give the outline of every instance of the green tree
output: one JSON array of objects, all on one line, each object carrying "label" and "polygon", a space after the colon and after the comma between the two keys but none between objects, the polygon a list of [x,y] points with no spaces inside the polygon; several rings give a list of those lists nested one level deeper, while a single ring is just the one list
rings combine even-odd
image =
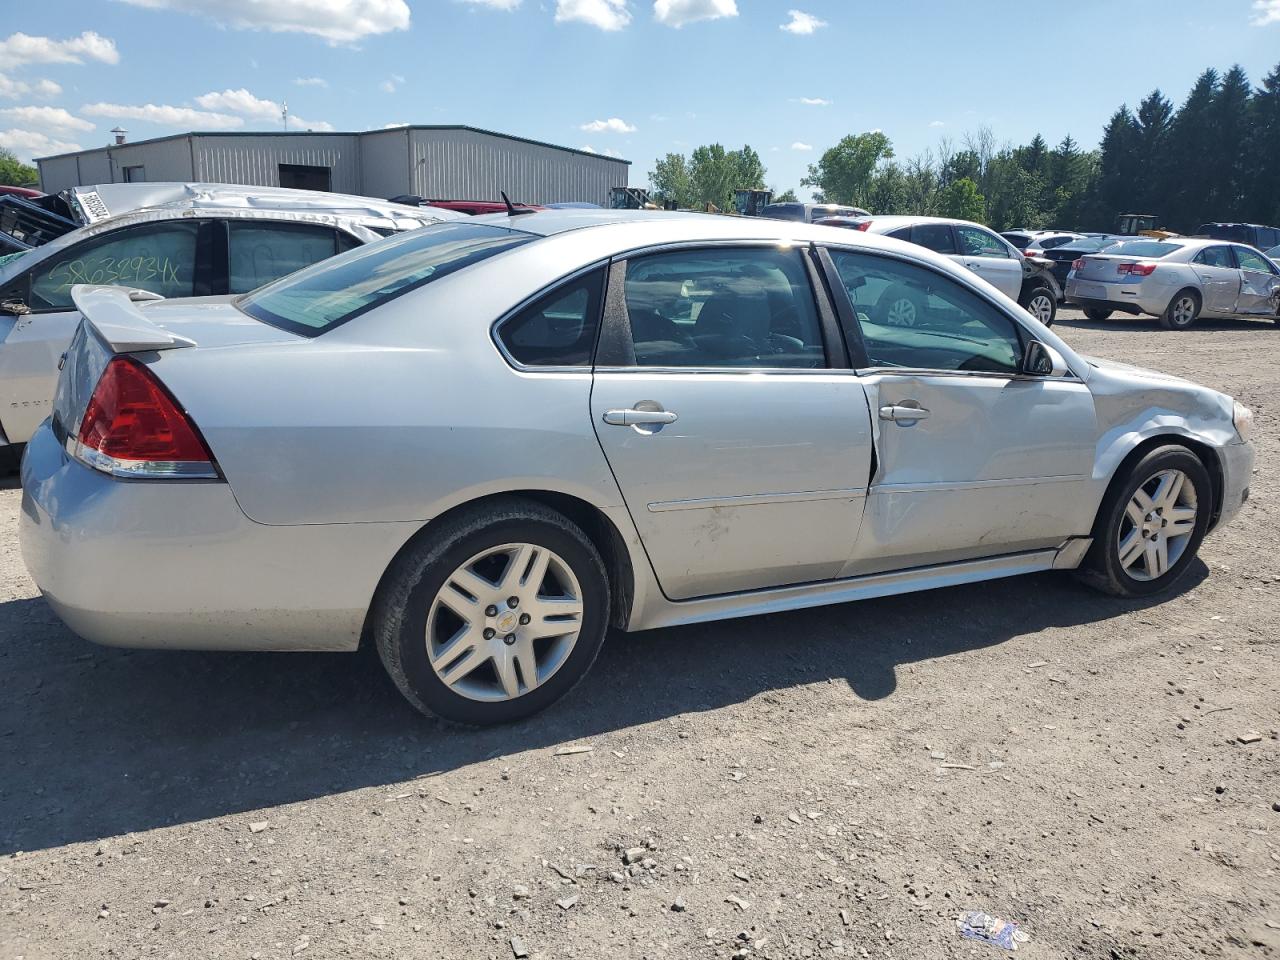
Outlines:
[{"label": "green tree", "polygon": [[815,197],[819,202],[865,204],[869,202],[874,172],[880,163],[893,158],[894,152],[889,138],[879,131],[845,136],[837,145],[824,152],[818,163],[809,166],[807,175],[801,182],[801,186],[815,188]]},{"label": "green tree", "polygon": [[[1249,137],[1251,122],[1250,110],[1251,86],[1243,69],[1236,64],[1225,74],[1214,96],[1209,115],[1211,138],[1202,146],[1212,164],[1213,175],[1208,190],[1206,207],[1201,210],[1197,219],[1226,221],[1248,219],[1249,213],[1245,207],[1247,171],[1246,141]],[[1190,230],[1199,225],[1187,223]]]},{"label": "green tree", "polygon": [[1264,80],[1250,102],[1250,123],[1251,131],[1245,153],[1253,162],[1246,175],[1246,204],[1250,218],[1266,224],[1280,224],[1280,66],[1277,66]]},{"label": "green tree", "polygon": [[798,202],[799,198],[794,189],[789,188],[781,193],[776,193],[772,202]]},{"label": "green tree", "polygon": [[710,202],[723,211],[734,210],[734,194],[737,189],[760,189],[765,182],[766,170],[758,153],[748,145],[739,150],[727,151],[720,143],[697,147],[688,158],[681,154],[669,154],[655,162],[655,169],[649,173],[650,184],[656,200],[673,202],[680,207],[700,207]]},{"label": "green tree", "polygon": [[20,162],[16,154],[8,148],[0,147],[0,184],[12,186],[36,187],[39,180],[38,171],[34,166]]},{"label": "green tree", "polygon": [[1100,149],[1099,170],[1088,215],[1089,226],[1099,230],[1112,230],[1118,215],[1123,212],[1149,212],[1132,210],[1134,186],[1141,168],[1138,151],[1139,131],[1137,122],[1126,104],[1115,112],[1105,128]]},{"label": "green tree", "polygon": [[692,183],[688,161],[683,154],[668,153],[665,157],[656,161],[654,170],[649,173],[649,180],[654,198],[660,202],[669,202],[678,207],[687,208],[695,204]]},{"label": "green tree", "polygon": [[1136,161],[1142,173],[1133,185],[1132,206],[1141,210],[1136,212],[1152,212],[1158,214],[1166,208],[1171,190],[1171,178],[1176,175],[1176,165],[1171,163],[1170,138],[1174,112],[1172,103],[1157,88],[1141,102],[1135,115],[1137,134],[1135,145]]},{"label": "green tree", "polygon": [[1167,210],[1159,211],[1136,211],[1162,214],[1166,224],[1182,232],[1190,232],[1201,222],[1210,205],[1210,194],[1215,177],[1214,160],[1206,149],[1213,135],[1213,108],[1220,83],[1219,73],[1211,68],[1202,72],[1171,124],[1169,142],[1170,155],[1177,158],[1176,181],[1166,195]]},{"label": "green tree", "polygon": [[942,190],[939,201],[940,213],[946,217],[981,222],[986,222],[986,201],[979,191],[977,183],[965,177],[954,181]]}]

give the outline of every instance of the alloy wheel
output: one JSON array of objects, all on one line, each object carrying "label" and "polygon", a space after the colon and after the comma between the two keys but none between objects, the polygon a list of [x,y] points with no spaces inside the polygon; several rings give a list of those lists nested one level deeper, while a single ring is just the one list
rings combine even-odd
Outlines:
[{"label": "alloy wheel", "polygon": [[1195,531],[1198,507],[1197,492],[1194,485],[1183,471],[1170,469],[1155,474],[1134,491],[1121,520],[1117,548],[1120,565],[1131,578],[1140,581],[1153,581],[1165,575],[1180,559]]},{"label": "alloy wheel", "polygon": [[1027,308],[1028,312],[1036,319],[1047,326],[1052,322],[1054,311],[1054,305],[1047,294],[1038,294],[1029,301]]},{"label": "alloy wheel", "polygon": [[578,640],[583,620],[583,591],[569,564],[554,552],[540,545],[521,543],[494,547],[479,553],[458,567],[444,582],[433,601],[426,622],[427,657],[438,678],[454,692],[469,699],[490,702],[512,700],[542,685],[564,665]]},{"label": "alloy wheel", "polygon": [[1193,297],[1185,295],[1177,300],[1171,312],[1172,323],[1177,326],[1185,326],[1191,324],[1196,318],[1196,303]]},{"label": "alloy wheel", "polygon": [[895,300],[891,303],[886,316],[887,324],[901,326],[915,326],[917,319],[917,309],[915,303],[908,298],[903,297]]}]

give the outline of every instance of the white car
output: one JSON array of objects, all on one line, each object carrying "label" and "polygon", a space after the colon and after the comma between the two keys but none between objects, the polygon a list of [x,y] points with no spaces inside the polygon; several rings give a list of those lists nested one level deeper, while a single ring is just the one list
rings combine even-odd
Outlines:
[{"label": "white car", "polygon": [[392,234],[464,215],[436,208],[413,209],[375,199],[307,191],[227,185],[150,183],[135,185],[106,185],[76,194],[86,224],[31,250],[0,257],[0,449],[24,443],[50,411],[60,359],[81,320],[71,298],[72,285],[83,283],[129,286],[167,299],[240,294],[323,259]]},{"label": "white car", "polygon": [[[987,227],[969,221],[919,216],[874,216],[858,225],[862,231],[905,240],[947,256],[983,279],[1022,307],[1048,327],[1054,320],[1061,291],[1047,266],[1033,266],[1016,247]],[[922,306],[910,298],[904,297],[887,306],[887,322],[906,326],[914,325]]]}]

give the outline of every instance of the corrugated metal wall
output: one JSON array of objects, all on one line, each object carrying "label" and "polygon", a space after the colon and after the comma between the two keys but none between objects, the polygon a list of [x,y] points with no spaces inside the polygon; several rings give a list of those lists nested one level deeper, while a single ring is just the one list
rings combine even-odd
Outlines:
[{"label": "corrugated metal wall", "polygon": [[[190,181],[193,177],[191,143],[187,136],[148,143],[130,144],[110,147],[105,151],[111,163],[112,176],[107,177],[107,182],[122,182],[125,178],[123,171],[126,166],[142,166],[144,179],[149,182]],[[87,184],[101,181],[85,180]],[[84,157],[81,166],[84,171]]]},{"label": "corrugated metal wall", "polygon": [[65,155],[38,161],[41,189],[47,193],[55,193],[67,188],[80,185],[77,163],[77,155]]},{"label": "corrugated metal wall", "polygon": [[355,135],[312,135],[298,136],[263,134],[220,137],[194,136],[195,179],[200,181],[271,186],[279,186],[279,163],[331,167],[331,188],[335,193],[362,194],[359,144]]},{"label": "corrugated metal wall", "polygon": [[361,163],[363,178],[363,195],[387,198],[411,193],[409,172],[410,134],[409,129],[396,129],[380,132],[362,134],[360,139]]},{"label": "corrugated metal wall", "polygon": [[503,189],[513,201],[535,203],[583,201],[607,205],[611,188],[628,183],[628,164],[611,158],[581,154],[551,147],[465,130],[412,129],[412,193],[437,199],[497,199]]}]

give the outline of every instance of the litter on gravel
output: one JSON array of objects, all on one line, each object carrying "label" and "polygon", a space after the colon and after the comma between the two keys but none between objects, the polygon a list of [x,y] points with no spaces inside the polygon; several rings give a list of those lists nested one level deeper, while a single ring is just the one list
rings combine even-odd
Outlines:
[{"label": "litter on gravel", "polygon": [[956,924],[962,937],[1015,952],[1019,945],[1029,941],[1029,935],[1019,930],[1017,923],[1004,920],[981,911],[964,911],[957,917]]}]

